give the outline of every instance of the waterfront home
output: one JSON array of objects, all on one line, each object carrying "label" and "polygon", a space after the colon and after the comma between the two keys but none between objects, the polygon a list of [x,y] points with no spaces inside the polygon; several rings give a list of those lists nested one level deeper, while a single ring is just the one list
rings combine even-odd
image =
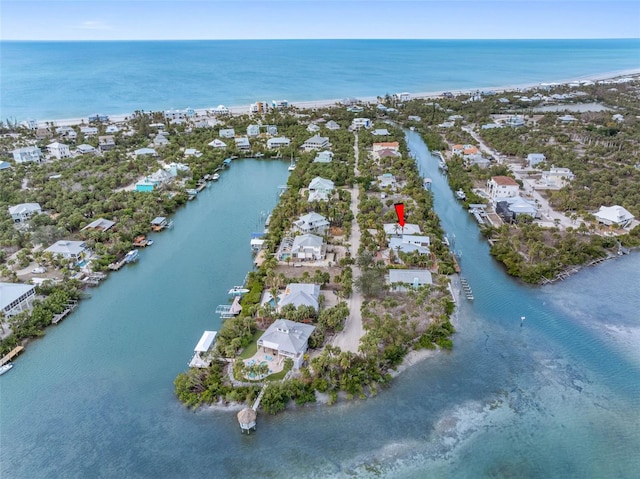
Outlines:
[{"label": "waterfront home", "polygon": [[36,129],[36,133],[35,134],[36,140],[43,140],[52,136],[50,131],[48,127],[40,127]]},{"label": "waterfront home", "polygon": [[264,101],[265,102],[259,101],[254,103],[253,102],[250,106],[250,110],[249,108],[250,113],[264,113],[268,112],[269,108],[269,106],[268,102]]},{"label": "waterfront home", "polygon": [[217,336],[217,331],[204,331],[204,332],[194,349],[194,355],[189,364],[189,367],[194,368],[208,368],[211,364],[210,352]]},{"label": "waterfront home", "polygon": [[21,123],[21,126],[25,127],[26,129],[33,130],[37,130],[38,128],[38,124],[37,120],[33,119],[27,119]]},{"label": "waterfront home", "polygon": [[250,150],[251,146],[248,138],[246,137],[238,137],[240,138],[235,138],[235,143],[236,147],[240,150]]},{"label": "waterfront home", "polygon": [[279,319],[269,326],[269,327],[257,342],[258,347],[262,347],[264,352],[269,352],[274,355],[276,360],[281,361],[285,358],[289,358],[293,360],[293,367],[298,370],[304,362],[304,354],[308,348],[308,340],[315,329],[314,326],[285,319]]},{"label": "waterfront home", "polygon": [[208,145],[214,148],[219,149],[226,149],[227,147],[226,143],[218,139],[214,139],[214,140],[208,143]]},{"label": "waterfront home", "polygon": [[115,138],[113,135],[98,136],[98,146],[99,150],[103,153],[111,150],[116,147]]},{"label": "waterfront home", "polygon": [[389,242],[388,247],[395,253],[407,253],[405,254],[416,252],[423,255],[429,255],[429,248],[416,243],[411,242],[406,239],[407,236],[414,236],[412,235],[403,235],[401,236],[393,236],[389,238]]},{"label": "waterfront home", "polygon": [[332,195],[335,188],[335,185],[333,181],[320,177],[315,177],[310,183],[308,188],[309,192],[308,202],[319,201],[328,201],[328,198]]},{"label": "waterfront home", "polygon": [[179,172],[185,173],[190,171],[190,167],[184,163],[171,162],[163,167],[163,170],[169,174],[173,178],[177,177]]},{"label": "waterfront home", "polygon": [[35,146],[26,146],[28,147],[17,148],[12,151],[14,161],[17,163],[21,163],[34,162],[39,163],[41,156],[41,149]]},{"label": "waterfront home", "polygon": [[427,270],[409,269],[390,269],[387,277],[387,281],[393,291],[403,292],[408,290],[407,285],[414,288],[433,284],[431,272]]},{"label": "waterfront home", "polygon": [[234,138],[235,136],[235,130],[232,128],[225,128],[219,130],[219,136],[222,138]]},{"label": "waterfront home", "polygon": [[88,120],[91,124],[91,122],[106,122],[110,119],[107,115],[101,114],[95,114],[88,117]]},{"label": "waterfront home", "polygon": [[98,218],[87,225],[80,230],[82,231],[91,230],[96,231],[100,231],[105,232],[112,228],[116,223],[113,221],[102,218]]},{"label": "waterfront home", "polygon": [[550,170],[542,172],[541,183],[548,187],[553,188],[561,188],[567,185],[571,181],[576,177],[569,168],[565,168],[551,167]]},{"label": "waterfront home", "polygon": [[333,131],[338,130],[340,129],[340,125],[336,122],[333,120],[329,120],[325,125],[326,128]]},{"label": "waterfront home", "polygon": [[371,119],[367,118],[353,118],[351,126],[355,129],[363,128],[367,129],[371,128],[372,124],[372,123]]},{"label": "waterfront home", "polygon": [[287,108],[288,106],[288,101],[286,100],[272,100],[272,108],[277,109]]},{"label": "waterfront home", "polygon": [[616,114],[612,115],[612,120],[620,123],[623,122],[624,122],[624,116],[621,114]]},{"label": "waterfront home", "polygon": [[313,161],[315,163],[331,163],[334,157],[334,153],[328,150],[323,150],[325,151],[318,152],[315,157]]},{"label": "waterfront home", "polygon": [[150,192],[154,190],[158,185],[156,182],[151,181],[147,178],[145,178],[135,183],[135,191],[140,192]]},{"label": "waterfront home", "polygon": [[375,129],[370,133],[374,136],[389,136],[390,133],[389,132],[386,128],[382,129]]},{"label": "waterfront home", "polygon": [[116,125],[107,125],[105,129],[105,133],[109,134],[113,134],[119,132],[120,130],[120,128]]},{"label": "waterfront home", "polygon": [[158,169],[146,178],[147,180],[156,184],[157,186],[164,185],[171,183],[175,177],[175,175],[173,175],[168,171],[164,169]]},{"label": "waterfront home", "polygon": [[330,226],[329,221],[323,216],[315,212],[311,212],[302,216],[297,220],[293,222],[293,230],[304,234],[309,233],[313,233],[323,235],[326,233]]},{"label": "waterfront home", "polygon": [[294,238],[291,248],[291,258],[304,261],[308,260],[311,261],[318,261],[324,259],[325,253],[325,245],[322,237],[311,234],[303,234]]},{"label": "waterfront home", "polygon": [[153,231],[160,231],[165,228],[169,225],[168,221],[166,217],[159,216],[154,218],[151,222],[151,227]]},{"label": "waterfront home", "polygon": [[305,151],[318,150],[327,149],[330,145],[329,138],[316,135],[307,140],[303,143],[302,147]]},{"label": "waterfront home", "polygon": [[539,216],[538,209],[535,204],[519,196],[514,197],[496,198],[494,200],[496,214],[497,213],[505,222],[512,222],[522,215],[527,215],[536,218]]},{"label": "waterfront home", "polygon": [[96,153],[96,149],[91,145],[87,144],[82,144],[77,146],[76,150],[77,154],[83,155],[84,154],[94,154]]},{"label": "waterfront home", "polygon": [[478,153],[479,154],[465,155],[463,157],[467,166],[471,166],[476,165],[480,168],[488,168],[492,162],[488,158],[484,158],[482,154]]},{"label": "waterfront home", "polygon": [[175,109],[171,109],[169,110],[165,110],[164,113],[164,118],[168,120],[184,119],[186,115],[184,111]]},{"label": "waterfront home", "polygon": [[45,252],[49,252],[56,256],[66,259],[71,259],[79,263],[84,257],[88,250],[84,241],[59,240],[55,243],[44,250]]},{"label": "waterfront home", "polygon": [[355,105],[347,108],[348,113],[349,112],[356,113],[362,113],[364,110],[363,106]]},{"label": "waterfront home", "polygon": [[618,205],[612,206],[601,206],[598,212],[594,213],[594,215],[598,222],[610,226],[615,226],[623,228],[630,226],[634,219],[634,216],[627,210],[623,207]]},{"label": "waterfront home", "polygon": [[34,215],[42,213],[41,206],[37,203],[22,203],[8,208],[9,214],[12,218],[15,223],[21,223],[27,221]]},{"label": "waterfront home", "polygon": [[259,136],[260,132],[260,128],[259,125],[253,124],[249,124],[246,129],[247,135],[249,137],[255,137]]},{"label": "waterfront home", "polygon": [[73,128],[69,126],[60,126],[62,127],[57,127],[55,130],[56,135],[60,136],[61,137],[67,137],[71,139],[72,137],[69,135],[74,134],[73,139],[77,138],[77,134]]},{"label": "waterfront home", "polygon": [[540,153],[529,153],[526,160],[529,168],[533,168],[535,166],[539,163],[546,161],[546,157],[544,154]]},{"label": "waterfront home", "polygon": [[187,157],[188,157],[192,156],[197,158],[202,156],[202,152],[194,148],[186,148],[184,152],[184,156]]},{"label": "waterfront home", "polygon": [[291,283],[286,286],[284,293],[278,296],[277,311],[280,312],[287,305],[292,305],[296,308],[304,306],[312,307],[317,313],[319,309],[319,300],[320,286],[312,283]]},{"label": "waterfront home", "polygon": [[403,92],[399,93],[395,93],[394,96],[398,101],[403,102],[408,101],[412,98],[411,97],[410,93],[406,92]]},{"label": "waterfront home", "polygon": [[495,198],[509,198],[518,196],[519,192],[519,185],[513,178],[505,176],[495,176],[487,181],[487,191],[491,200],[495,202]]},{"label": "waterfront home", "polygon": [[274,137],[276,138],[271,138],[267,140],[267,148],[270,149],[275,149],[283,147],[289,147],[291,142],[289,138],[283,137]]},{"label": "waterfront home", "polygon": [[418,224],[407,223],[403,226],[401,226],[397,223],[391,223],[389,224],[383,224],[383,228],[386,236],[391,237],[401,237],[404,235],[420,235],[422,232]]},{"label": "waterfront home", "polygon": [[223,105],[219,105],[216,107],[211,109],[211,113],[215,115],[228,115],[230,112],[229,108]]},{"label": "waterfront home", "polygon": [[480,152],[476,146],[468,144],[460,145],[462,144],[457,144],[452,146],[452,154],[457,155],[466,156],[478,154]]},{"label": "waterfront home", "polygon": [[372,148],[373,153],[383,150],[392,150],[398,152],[399,150],[399,143],[396,141],[392,142],[377,142],[373,143]]},{"label": "waterfront home", "polygon": [[88,137],[93,136],[98,134],[98,127],[84,126],[80,127],[80,131],[83,135]]},{"label": "waterfront home", "polygon": [[0,282],[0,317],[9,318],[23,311],[31,309],[35,295],[35,286],[30,284],[12,283],[8,283]]},{"label": "waterfront home", "polygon": [[134,155],[136,158],[149,155],[152,156],[157,156],[157,153],[155,149],[151,148],[141,148],[134,151]]}]

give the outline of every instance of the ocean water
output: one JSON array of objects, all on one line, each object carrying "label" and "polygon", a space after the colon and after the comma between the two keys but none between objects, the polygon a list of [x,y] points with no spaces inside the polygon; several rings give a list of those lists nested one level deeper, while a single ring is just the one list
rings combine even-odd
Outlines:
[{"label": "ocean water", "polygon": [[207,108],[223,104],[229,106],[246,105],[259,100],[287,99],[293,101],[379,96],[405,91],[414,93],[448,91],[570,80],[609,72],[640,68],[640,39],[619,40],[332,40],[93,42],[0,42],[0,118],[49,120],[65,118],[86,117],[95,113],[112,114],[127,114],[137,110],[162,110],[172,108]]}]

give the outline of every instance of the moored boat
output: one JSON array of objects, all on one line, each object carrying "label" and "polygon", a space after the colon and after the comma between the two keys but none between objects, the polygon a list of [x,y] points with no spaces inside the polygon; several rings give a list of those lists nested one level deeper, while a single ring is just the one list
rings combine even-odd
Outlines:
[{"label": "moored boat", "polygon": [[462,200],[466,200],[466,196],[465,192],[461,189],[460,189],[455,192],[455,194],[457,199]]},{"label": "moored boat", "polygon": [[131,250],[126,254],[124,259],[126,264],[127,263],[131,263],[137,261],[139,254],[138,250]]},{"label": "moored boat", "polygon": [[239,296],[245,294],[249,292],[249,289],[245,288],[241,286],[235,286],[229,290],[228,294],[232,296]]},{"label": "moored boat", "polygon": [[0,375],[1,375],[9,371],[13,366],[14,365],[10,362],[9,362],[1,366],[0,367]]}]

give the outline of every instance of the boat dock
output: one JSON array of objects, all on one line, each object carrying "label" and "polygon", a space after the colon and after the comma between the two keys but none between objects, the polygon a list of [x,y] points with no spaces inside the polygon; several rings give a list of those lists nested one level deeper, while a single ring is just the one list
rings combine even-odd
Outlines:
[{"label": "boat dock", "polygon": [[232,305],[220,305],[216,308],[215,313],[220,315],[222,320],[228,319],[236,316],[241,313],[242,307],[240,304],[241,296],[235,296]]},{"label": "boat dock", "polygon": [[468,300],[473,300],[474,298],[473,293],[470,286],[469,286],[468,282],[465,278],[461,277],[460,279],[461,287],[462,285],[462,290]]},{"label": "boat dock", "polygon": [[24,347],[20,345],[18,346],[17,346],[4,356],[0,359],[0,366],[2,366],[7,363],[11,361],[14,357],[18,356],[24,349]]},{"label": "boat dock", "polygon": [[74,300],[67,302],[67,306],[66,309],[62,312],[53,316],[52,320],[52,324],[56,324],[58,323],[72,312],[77,307],[78,303],[78,301]]},{"label": "boat dock", "polygon": [[123,258],[120,260],[115,262],[108,265],[109,270],[113,271],[117,271],[121,269],[124,265],[126,262],[125,258]]},{"label": "boat dock", "polygon": [[479,225],[485,225],[487,217],[486,208],[486,204],[470,204],[468,210],[475,218]]}]

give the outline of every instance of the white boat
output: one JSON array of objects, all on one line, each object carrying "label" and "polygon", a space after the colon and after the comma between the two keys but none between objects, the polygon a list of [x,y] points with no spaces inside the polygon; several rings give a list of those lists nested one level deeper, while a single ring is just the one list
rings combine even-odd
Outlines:
[{"label": "white boat", "polygon": [[460,189],[455,192],[455,194],[457,199],[462,200],[466,200],[466,196],[465,192],[461,189]]},{"label": "white boat", "polygon": [[153,244],[153,240],[148,240],[147,242],[147,246],[151,246]]},{"label": "white boat", "polygon": [[131,263],[137,261],[139,254],[138,250],[131,250],[126,254],[124,259],[126,264],[127,263]]},{"label": "white boat", "polygon": [[216,173],[215,173],[211,176],[211,180],[213,181],[217,181],[220,177],[220,174]]},{"label": "white boat", "polygon": [[232,296],[239,296],[245,294],[249,292],[249,289],[245,288],[241,286],[235,286],[229,290],[228,294]]},{"label": "white boat", "polygon": [[0,375],[1,375],[9,371],[13,366],[14,365],[10,362],[9,362],[1,366],[0,367]]}]

